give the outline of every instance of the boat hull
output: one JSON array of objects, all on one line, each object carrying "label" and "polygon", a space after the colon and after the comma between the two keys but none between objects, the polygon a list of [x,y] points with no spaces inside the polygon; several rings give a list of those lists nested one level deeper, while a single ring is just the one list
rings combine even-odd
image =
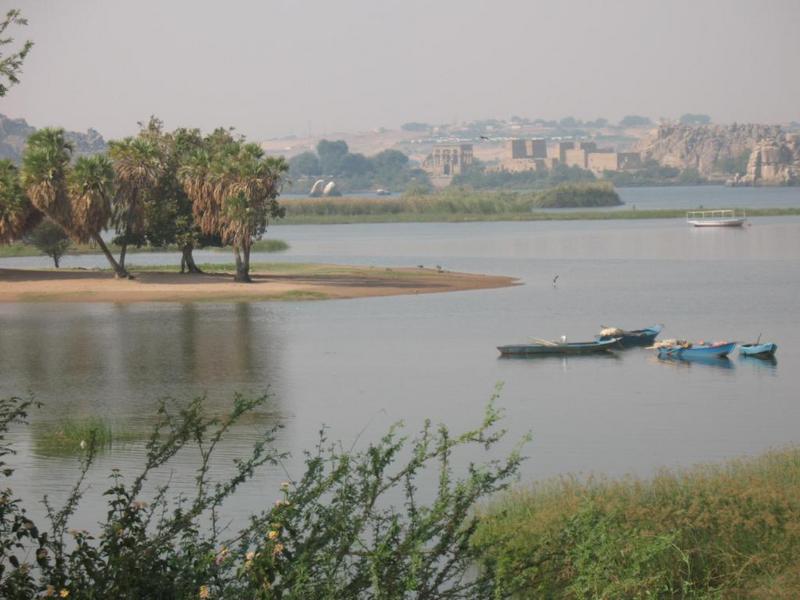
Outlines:
[{"label": "boat hull", "polygon": [[[663,329],[661,324],[638,330],[625,331],[623,334],[617,337],[619,344],[623,346],[634,346],[649,345],[653,343],[655,339]],[[596,341],[607,341],[614,338],[610,336],[596,336]]]},{"label": "boat hull", "polygon": [[523,344],[499,346],[497,348],[502,357],[517,356],[535,356],[588,354],[600,352],[605,352],[618,345],[618,339],[614,338],[610,340],[602,341],[565,343],[541,344]]},{"label": "boat hull", "polygon": [[676,346],[667,347],[658,349],[658,353],[659,357],[672,357],[686,359],[690,359],[717,358],[726,357],[736,348],[737,342],[731,342],[726,344],[694,346],[687,348]]},{"label": "boat hull", "polygon": [[764,344],[746,344],[740,345],[739,349],[740,355],[749,356],[759,358],[769,358],[773,357],[777,349],[777,345],[773,343],[768,343]]},{"label": "boat hull", "polygon": [[741,218],[737,218],[735,219],[718,220],[708,221],[689,221],[687,222],[695,227],[742,227],[747,219]]}]

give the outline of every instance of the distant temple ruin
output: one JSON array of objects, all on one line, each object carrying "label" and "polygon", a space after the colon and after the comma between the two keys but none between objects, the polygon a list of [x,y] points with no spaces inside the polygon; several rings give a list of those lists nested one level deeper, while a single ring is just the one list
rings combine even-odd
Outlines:
[{"label": "distant temple ruin", "polygon": [[467,167],[473,164],[473,144],[451,144],[441,143],[434,145],[432,152],[423,162],[422,167],[429,175],[433,184],[437,187],[446,186],[454,176],[463,173]]},{"label": "distant temple ruin", "polygon": [[495,170],[510,172],[551,170],[559,164],[590,170],[597,174],[607,171],[617,171],[641,168],[641,158],[638,152],[616,152],[612,149],[599,149],[594,141],[559,141],[549,147],[545,139],[514,139],[507,142],[507,157],[497,166]]}]

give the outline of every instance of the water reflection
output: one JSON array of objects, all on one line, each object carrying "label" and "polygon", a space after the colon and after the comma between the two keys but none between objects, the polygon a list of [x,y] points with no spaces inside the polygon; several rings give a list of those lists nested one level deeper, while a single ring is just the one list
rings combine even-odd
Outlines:
[{"label": "water reflection", "polygon": [[752,368],[757,370],[762,369],[768,371],[772,371],[776,368],[778,363],[777,358],[773,356],[765,357],[761,357],[739,354],[739,360],[742,365],[747,365]]},{"label": "water reflection", "polygon": [[28,390],[48,406],[47,417],[100,414],[106,418],[138,418],[160,398],[169,395],[182,399],[207,392],[211,403],[228,402],[233,391],[262,393],[268,389],[279,392],[282,367],[283,331],[280,322],[266,305],[241,303],[234,305],[66,305],[44,308],[40,305],[18,305],[10,311],[0,312],[0,393],[15,394]]},{"label": "water reflection", "polygon": [[694,365],[699,365],[715,367],[725,369],[733,369],[735,364],[726,357],[703,357],[693,358],[666,356],[659,356],[654,359],[657,363],[680,367],[690,367]]}]

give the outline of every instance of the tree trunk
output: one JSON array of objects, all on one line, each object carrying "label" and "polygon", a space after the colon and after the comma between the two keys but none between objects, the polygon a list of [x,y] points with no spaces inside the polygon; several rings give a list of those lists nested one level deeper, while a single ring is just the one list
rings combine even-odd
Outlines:
[{"label": "tree trunk", "polygon": [[196,274],[200,274],[203,272],[197,266],[193,258],[192,251],[193,253],[193,245],[189,244],[182,248],[181,268],[181,273],[186,272]]},{"label": "tree trunk", "polygon": [[92,238],[106,257],[113,269],[117,278],[127,278],[132,279],[132,277],[115,259],[98,232],[92,235]]},{"label": "tree trunk", "polygon": [[236,266],[236,272],[234,281],[250,283],[252,281],[249,275],[249,244],[240,249],[238,245],[234,245],[234,250]]},{"label": "tree trunk", "polygon": [[58,269],[59,267],[60,258],[58,254],[54,254],[53,256],[52,254],[53,261],[54,259],[55,268]]},{"label": "tree trunk", "polygon": [[127,243],[123,242],[121,246],[119,265],[122,270],[125,270],[125,262],[127,250]]}]

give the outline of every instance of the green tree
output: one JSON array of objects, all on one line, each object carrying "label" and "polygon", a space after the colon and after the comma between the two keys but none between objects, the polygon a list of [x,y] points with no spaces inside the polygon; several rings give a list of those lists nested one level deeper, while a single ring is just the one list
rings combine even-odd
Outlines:
[{"label": "green tree", "polygon": [[112,141],[109,145],[109,155],[113,164],[116,182],[116,192],[112,205],[113,210],[111,222],[118,234],[114,241],[121,247],[119,263],[124,270],[128,245],[134,244],[139,248],[145,241],[145,203],[156,190],[163,171],[163,158],[157,145],[146,139],[129,137],[119,141]]},{"label": "green tree", "polygon": [[150,246],[161,247],[172,245],[177,245],[181,251],[181,273],[201,273],[193,258],[193,249],[209,245],[221,245],[218,237],[204,235],[195,221],[191,202],[178,177],[181,166],[191,154],[203,147],[203,139],[198,129],[181,128],[171,132],[164,132],[162,121],[152,116],[148,123],[141,128],[138,137],[150,142],[158,149],[162,166],[161,172],[156,187],[146,200],[144,213],[145,229],[144,236]]},{"label": "green tree", "polygon": [[28,231],[39,223],[43,214],[35,208],[25,194],[20,181],[18,170],[10,160],[4,159],[0,161],[0,243],[9,243],[19,239]]},{"label": "green tree", "polygon": [[118,277],[129,277],[127,271],[114,258],[101,236],[108,225],[111,214],[111,199],[114,189],[114,176],[110,161],[102,155],[78,158],[73,169],[69,166],[73,147],[65,138],[64,130],[46,128],[37,131],[28,138],[21,171],[22,186],[34,207],[64,229],[75,241],[84,242],[91,240],[99,246]]},{"label": "green tree", "polygon": [[316,154],[312,152],[304,152],[293,157],[289,161],[289,171],[292,176],[305,176],[314,177],[318,176],[322,173],[320,160]]},{"label": "green tree", "polygon": [[322,174],[331,176],[340,174],[342,162],[349,152],[347,144],[342,140],[335,141],[321,140],[317,145],[317,152],[320,161]]},{"label": "green tree", "polygon": [[24,237],[26,243],[31,244],[43,253],[53,259],[55,268],[59,268],[60,264],[60,260],[68,250],[71,244],[69,237],[61,227],[49,219],[46,219]]},{"label": "green tree", "polygon": [[2,51],[2,47],[14,42],[12,37],[6,37],[6,30],[12,25],[22,26],[27,25],[27,20],[21,16],[21,12],[17,9],[12,9],[7,12],[4,20],[0,22],[0,97],[5,96],[9,88],[20,82],[18,77],[21,72],[23,62],[33,45],[33,42],[29,40],[23,43],[21,48],[5,56]]}]

